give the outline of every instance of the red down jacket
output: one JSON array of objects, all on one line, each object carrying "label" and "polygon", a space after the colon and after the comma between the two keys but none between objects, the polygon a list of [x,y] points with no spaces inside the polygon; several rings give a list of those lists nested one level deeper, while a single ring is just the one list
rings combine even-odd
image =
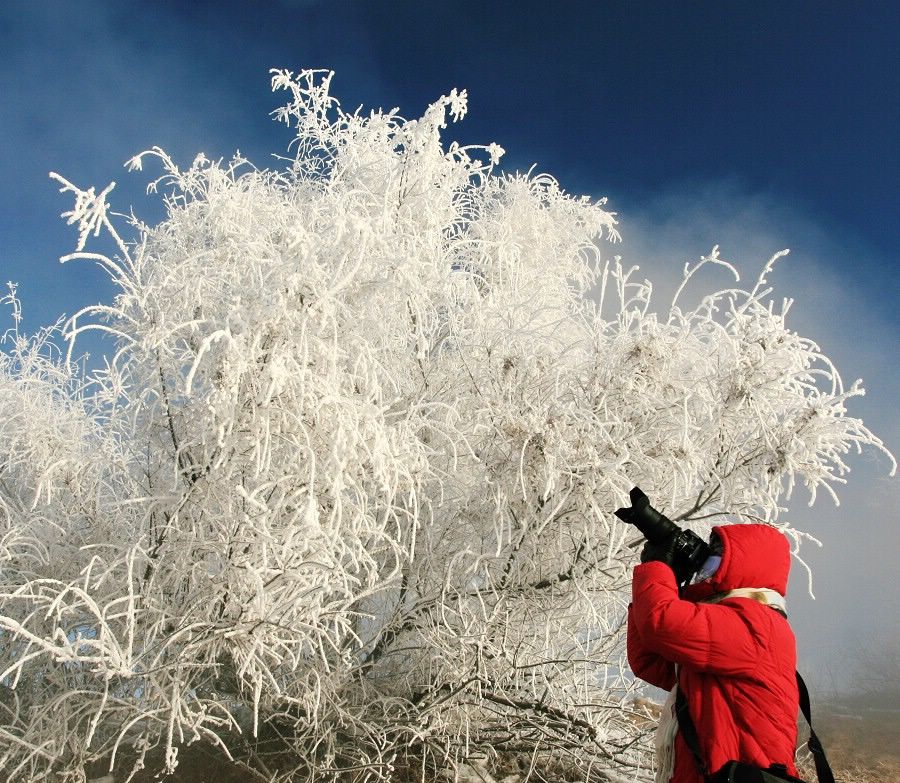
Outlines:
[{"label": "red down jacket", "polygon": [[[717,603],[696,603],[737,588],[767,588],[785,595],[790,564],[789,541],[777,530],[766,525],[748,524],[714,527],[724,544],[721,566],[710,579],[687,587],[681,599],[672,569],[662,562],[649,562],[636,566],[633,577],[633,598],[628,617],[628,659],[635,674],[643,680],[669,691],[675,683],[675,664],[679,664],[679,687],[687,697],[690,714],[697,728],[702,753],[712,774],[732,759],[766,768],[774,763],[785,764],[791,774],[796,774],[793,761],[797,738],[798,698],[795,637],[786,619],[774,609],[749,598],[727,598]],[[704,783],[695,761],[680,732],[676,735],[673,783]]]}]

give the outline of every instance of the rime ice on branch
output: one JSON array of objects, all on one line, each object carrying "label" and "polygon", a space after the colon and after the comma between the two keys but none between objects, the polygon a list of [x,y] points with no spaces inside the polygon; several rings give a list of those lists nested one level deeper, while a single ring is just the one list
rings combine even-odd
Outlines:
[{"label": "rime ice on branch", "polygon": [[[79,229],[76,257],[101,262],[118,286],[116,299],[75,314],[63,328],[71,343],[87,328],[111,331],[119,342],[105,369],[83,378],[36,343],[19,340],[0,360],[0,670],[0,767],[10,778],[37,782],[52,770],[77,781],[85,763],[98,760],[120,772],[142,763],[174,767],[185,744],[202,739],[264,776],[293,764],[296,780],[332,779],[340,769],[367,768],[372,780],[390,781],[393,769],[412,765],[428,778],[440,767],[480,752],[523,754],[541,764],[565,763],[592,781],[605,769],[643,768],[646,758],[627,707],[634,687],[623,659],[622,624],[635,546],[611,512],[638,483],[672,516],[702,529],[715,513],[778,524],[795,483],[830,492],[845,479],[848,450],[883,446],[845,407],[861,386],[844,389],[834,366],[771,304],[763,273],[755,288],[712,292],[692,310],[651,311],[649,284],[603,254],[601,240],[617,240],[616,217],[600,202],[566,195],[552,176],[498,173],[501,148],[442,144],[441,131],[466,112],[466,93],[453,90],[413,121],[385,111],[346,113],[330,92],[331,73],[278,71],[272,84],[292,97],[275,115],[295,129],[292,155],[279,170],[258,170],[238,155],[228,163],[199,157],[183,172],[160,148],[134,158],[132,168],[158,158],[167,218],[154,228],[133,220],[127,241],[110,220],[105,197],[55,177],[77,202],[65,216]],[[119,247],[115,259],[84,251],[86,240],[104,229]],[[723,263],[717,249],[685,273],[686,282],[707,263]]]}]

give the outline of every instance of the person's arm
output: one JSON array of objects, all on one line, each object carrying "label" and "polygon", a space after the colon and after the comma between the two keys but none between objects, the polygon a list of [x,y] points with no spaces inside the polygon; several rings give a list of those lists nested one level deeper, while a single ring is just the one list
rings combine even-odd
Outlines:
[{"label": "person's arm", "polygon": [[674,573],[666,563],[652,561],[635,567],[632,583],[633,598],[630,618],[644,649],[674,663],[685,665],[697,670],[732,676],[740,676],[754,673],[763,644],[759,628],[753,628],[747,616],[731,607],[714,604],[700,604],[680,599]]},{"label": "person's arm", "polygon": [[630,667],[636,676],[652,685],[670,691],[676,682],[675,665],[658,654],[648,649],[639,632],[633,613],[633,605],[628,607],[627,653]]}]

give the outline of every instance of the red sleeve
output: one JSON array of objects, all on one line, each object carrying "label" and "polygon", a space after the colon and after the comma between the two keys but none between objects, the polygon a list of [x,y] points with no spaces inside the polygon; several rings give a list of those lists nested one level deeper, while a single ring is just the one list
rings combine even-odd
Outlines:
[{"label": "red sleeve", "polygon": [[638,630],[633,614],[633,607],[629,605],[628,612],[627,651],[630,667],[636,676],[657,687],[667,690],[671,690],[675,683],[675,669],[674,664],[648,649]]},{"label": "red sleeve", "polygon": [[763,643],[759,629],[754,629],[750,623],[750,617],[732,607],[718,604],[700,604],[680,599],[674,575],[668,565],[653,561],[635,567],[632,583],[632,605],[629,616],[629,643],[633,626],[642,651],[654,654],[670,662],[689,666],[697,670],[732,676],[748,675],[755,672]]}]

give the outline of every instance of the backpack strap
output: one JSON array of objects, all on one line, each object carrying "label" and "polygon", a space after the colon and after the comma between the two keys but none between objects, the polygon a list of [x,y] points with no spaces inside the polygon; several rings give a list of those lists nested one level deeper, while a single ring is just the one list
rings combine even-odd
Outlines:
[{"label": "backpack strap", "polygon": [[[810,736],[807,745],[813,755],[819,783],[835,783],[835,779],[826,757],[824,749],[812,726],[810,698],[806,685],[798,671],[796,675],[800,699],[800,709],[810,727]],[[686,697],[680,685],[675,685],[678,689],[676,694],[675,711],[680,731],[687,745],[695,759],[705,781],[710,779],[710,773],[701,751],[697,729],[691,717]]]},{"label": "backpack strap", "polygon": [[701,752],[696,727],[690,715],[686,698],[680,684],[676,684],[677,692],[676,691],[675,712],[679,729],[687,745],[695,759],[699,770],[705,781],[709,779],[709,770]]},{"label": "backpack strap", "polygon": [[804,681],[800,674],[796,671],[796,676],[800,698],[800,704],[801,710],[810,728],[810,737],[806,745],[813,754],[817,777],[820,783],[836,783],[823,747],[812,726],[810,698],[808,690]]}]

